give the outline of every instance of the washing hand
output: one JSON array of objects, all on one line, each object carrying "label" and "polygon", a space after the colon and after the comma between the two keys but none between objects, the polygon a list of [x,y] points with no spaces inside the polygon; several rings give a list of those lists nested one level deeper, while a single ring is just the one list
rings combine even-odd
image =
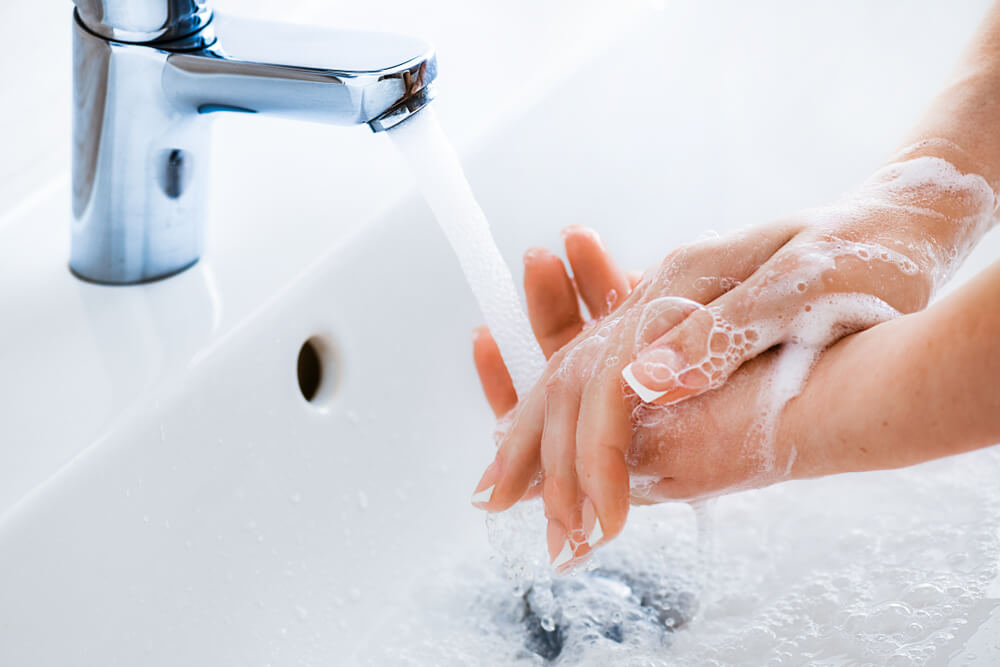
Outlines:
[{"label": "washing hand", "polygon": [[[951,163],[929,154],[931,145],[912,148],[904,159],[882,168],[856,192],[831,206],[799,213],[789,225],[797,233],[744,282],[727,291],[703,308],[692,308],[676,326],[660,326],[667,332],[640,351],[624,375],[643,400],[659,404],[674,403],[718,387],[745,362],[778,344],[793,342],[824,346],[843,336],[876,323],[871,314],[883,303],[904,314],[922,309],[992,223],[996,201],[991,187],[978,175],[960,173]],[[636,298],[636,305],[672,293],[673,283],[664,279],[672,269],[670,257]],[[717,279],[710,271],[701,280]],[[716,260],[716,264],[726,268],[726,260]]]},{"label": "washing hand", "polygon": [[[600,520],[605,541],[621,529],[629,501],[629,476],[658,478],[658,484],[636,487],[632,500],[641,503],[698,495],[708,488],[729,488],[745,477],[752,459],[727,456],[734,448],[723,441],[746,431],[759,412],[751,402],[727,401],[727,396],[741,385],[670,409],[683,413],[684,429],[651,420],[635,433],[635,443],[677,443],[663,456],[654,456],[652,446],[630,457],[631,471],[627,469],[624,454],[632,442],[631,412],[638,402],[623,393],[619,365],[602,365],[596,375],[604,381],[600,395],[590,397],[591,409],[573,414],[573,424],[559,418],[558,411],[578,396],[572,392],[569,372],[552,372],[564,364],[567,368],[592,370],[597,346],[583,344],[617,328],[622,318],[606,317],[610,311],[623,309],[634,296],[629,294],[630,281],[616,265],[593,231],[571,227],[565,234],[567,254],[576,279],[575,288],[559,258],[544,250],[532,250],[525,255],[525,288],[532,327],[550,363],[547,382],[540,383],[515,414],[510,433],[523,433],[524,406],[535,405],[530,398],[548,386],[549,406],[541,416],[547,436],[542,447],[504,445],[476,489],[482,507],[496,512],[539,491],[535,479],[543,471],[542,492],[550,519],[549,542],[553,557],[562,552],[567,537],[574,537],[575,555],[584,557],[598,541],[595,530]],[[674,253],[667,261],[667,290],[687,298],[706,303],[747,277],[796,233],[793,225],[779,224],[703,242]],[[605,515],[600,501],[579,501],[572,451],[553,447],[574,446],[576,414],[580,414],[581,451],[594,455],[593,471],[618,473],[625,489],[624,500]],[[515,407],[516,396],[496,347],[486,330],[478,331],[473,352],[487,398],[498,417]],[[609,426],[621,428],[615,449],[604,449],[586,435],[604,433]],[[668,318],[688,312],[695,302],[668,298],[662,310]],[[678,461],[690,458],[681,475],[667,476],[655,471],[671,465],[671,455]],[[735,408],[728,420],[718,420],[711,413],[717,403]],[[700,280],[722,262],[727,270],[716,280]],[[582,298],[595,320],[585,324],[578,305]],[[718,462],[705,456],[688,456],[712,446],[719,456]],[[745,373],[747,381],[761,381],[765,367]],[[586,478],[602,489],[602,474]],[[609,414],[620,417],[615,425],[602,423]],[[656,327],[647,322],[647,333]]]},{"label": "washing hand", "polygon": [[[759,396],[759,386],[774,363],[773,355],[765,355],[739,371],[725,389],[666,409],[648,410],[633,399],[629,403],[648,416],[656,413],[660,420],[643,419],[633,434],[633,455],[628,458],[630,475],[637,478],[663,478],[662,483],[652,486],[639,483],[633,490],[631,501],[638,504],[701,496],[712,490],[731,488],[747,477],[753,461],[727,456],[735,449],[729,442],[741,439],[760,412],[763,401],[730,399],[735,395]],[[607,314],[629,294],[639,278],[620,269],[593,230],[578,226],[564,230],[565,249],[575,280],[571,280],[561,259],[544,248],[534,248],[525,253],[525,291],[531,325],[545,354],[549,358]],[[498,419],[508,415],[517,405],[517,396],[496,345],[485,326],[475,332],[473,349],[475,363],[487,399]],[[688,276],[698,273],[696,258],[708,259],[715,251],[730,257],[741,256],[741,241],[709,241],[698,250],[688,249],[692,270]],[[778,246],[788,230],[775,227],[771,245]],[[476,493],[493,487],[494,474],[486,474]],[[586,323],[579,307],[582,300],[593,319]],[[689,295],[708,299],[712,291],[688,291]],[[661,475],[663,468],[686,472],[676,477]],[[646,445],[658,440],[663,451],[653,455],[657,447]],[[541,487],[529,485],[525,498]],[[590,515],[587,528],[590,533],[595,517]]]},{"label": "washing hand", "polygon": [[[499,512],[525,496],[541,471],[541,490],[549,519],[549,545],[552,555],[584,557],[594,546],[615,536],[624,525],[629,503],[700,497],[770,483],[789,476],[796,451],[777,441],[781,411],[799,389],[817,352],[838,339],[904,312],[917,311],[992,222],[993,191],[980,176],[962,174],[946,160],[928,155],[923,145],[901,160],[879,171],[855,194],[828,208],[810,211],[783,222],[695,243],[671,254],[624,298],[627,282],[605,254],[603,275],[618,278],[590,280],[569,254],[590,311],[600,314],[601,301],[611,306],[609,315],[585,328],[576,308],[577,299],[559,261],[547,254],[545,261],[560,277],[561,289],[542,288],[544,272],[525,268],[531,320],[551,361],[542,380],[519,406],[493,463],[476,491],[492,490],[480,506]],[[750,366],[745,363],[780,344],[803,345],[812,355],[791,372],[796,380],[782,389],[778,354],[767,354]],[[670,405],[705,394],[704,400],[655,411],[622,389],[621,371],[646,402]],[[477,356],[484,379],[484,357],[489,341],[481,336]],[[738,381],[715,393],[737,369],[746,365]],[[508,388],[505,401],[490,400],[497,407],[509,409],[514,396]],[[601,245],[591,236],[594,257]],[[579,229],[566,240],[587,236]]]},{"label": "washing hand", "polygon": [[576,294],[557,259],[539,253],[546,270],[527,268],[526,285],[533,324],[550,360],[540,381],[517,405],[486,335],[477,342],[477,362],[493,407],[508,414],[497,455],[476,489],[479,507],[500,512],[539,489],[545,505],[550,553],[559,566],[573,563],[623,530],[630,503],[703,497],[789,478],[894,467],[990,444],[1000,438],[1000,359],[994,340],[1000,333],[1000,266],[927,310],[920,311],[994,221],[1000,172],[1000,117],[1000,5],[996,5],[951,79],[913,131],[907,147],[851,194],[826,207],[803,212],[784,221],[694,243],[671,253],[626,294],[629,283],[605,253],[599,263],[613,280],[594,278],[570,256],[579,289],[595,320],[584,325],[576,305]]}]

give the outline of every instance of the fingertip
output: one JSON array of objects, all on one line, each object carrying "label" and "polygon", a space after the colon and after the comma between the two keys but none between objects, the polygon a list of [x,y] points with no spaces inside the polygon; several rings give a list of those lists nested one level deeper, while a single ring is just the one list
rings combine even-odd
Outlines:
[{"label": "fingertip", "polygon": [[587,542],[591,549],[614,539],[624,527],[630,507],[630,489],[629,474],[623,453],[616,448],[602,447],[597,451],[590,451],[587,460],[581,460],[580,483],[584,498],[581,513],[581,521],[587,536]]},{"label": "fingertip", "polygon": [[586,544],[592,550],[603,543],[604,533],[603,527],[597,514],[595,506],[589,497],[585,497],[583,502],[581,514],[583,527],[584,532],[586,536]]},{"label": "fingertip", "polygon": [[488,402],[495,415],[499,417],[510,411],[517,403],[517,395],[512,382],[497,345],[487,327],[481,326],[473,330],[473,359],[480,381],[481,386]]},{"label": "fingertip", "polygon": [[572,224],[564,227],[561,231],[561,236],[564,243],[573,240],[587,241],[601,243],[601,238],[597,231],[592,228],[579,224]]},{"label": "fingertip", "polygon": [[[550,561],[553,565],[557,567],[570,559],[572,555],[571,550],[568,558],[565,554],[567,550],[570,546],[568,540],[568,534],[564,525],[557,519],[552,518],[547,521],[546,534],[547,545]],[[561,560],[561,564],[556,562]]]},{"label": "fingertip", "polygon": [[573,264],[573,258],[581,257],[590,258],[596,256],[603,257],[607,256],[607,250],[599,234],[593,229],[579,225],[574,225],[564,228],[561,234],[567,256]]},{"label": "fingertip", "polygon": [[639,398],[643,403],[652,403],[663,396],[666,392],[650,387],[648,379],[640,372],[641,377],[637,377],[635,371],[641,368],[641,364],[637,366],[635,361],[621,370],[621,375],[626,384]]},{"label": "fingertip", "polygon": [[524,281],[526,289],[542,287],[551,282],[557,283],[564,275],[568,277],[561,259],[556,255],[544,247],[534,247],[525,252],[523,259],[525,271]]},{"label": "fingertip", "polygon": [[537,456],[529,455],[521,459],[515,455],[509,460],[503,460],[504,454],[502,448],[498,455],[498,471],[493,489],[489,500],[481,508],[491,513],[495,513],[505,511],[527,496],[534,486],[533,482],[538,475],[538,461]]},{"label": "fingertip", "polygon": [[499,513],[511,508],[515,504],[523,497],[525,490],[516,487],[509,481],[505,479],[501,479],[493,489],[490,499],[480,507],[490,513]]},{"label": "fingertip", "polygon": [[473,505],[481,509],[487,510],[490,506],[494,489],[501,473],[501,467],[499,459],[494,459],[486,469],[475,489],[472,495],[471,501]]},{"label": "fingertip", "polygon": [[531,246],[523,253],[523,262],[525,266],[535,263],[540,260],[548,259],[555,256],[548,249],[542,246]]},{"label": "fingertip", "polygon": [[688,369],[688,362],[672,346],[664,345],[645,350],[639,354],[635,361],[623,370],[623,376],[632,388],[646,403],[657,399],[666,392],[677,387],[680,382],[679,376]]},{"label": "fingertip", "polygon": [[627,277],[611,256],[597,232],[589,228],[578,226],[571,226],[564,230],[563,235],[567,258],[572,269],[579,293],[592,317],[601,317],[607,314],[625,299],[631,289]]},{"label": "fingertip", "polygon": [[[727,337],[728,335],[717,330],[712,314],[704,308],[693,312],[652,342],[639,353],[629,369],[637,384],[629,383],[645,402],[670,402],[671,397],[663,398],[665,394],[676,392],[686,396],[699,394],[711,388],[720,378],[726,363],[730,363],[733,351],[724,346],[716,350],[713,341],[716,335]],[[644,387],[652,396],[643,396],[637,385]]]},{"label": "fingertip", "polygon": [[576,291],[562,260],[544,248],[538,248],[537,252],[525,257],[524,284],[527,310],[532,329],[543,350],[544,355],[549,358],[582,328],[583,323]]}]

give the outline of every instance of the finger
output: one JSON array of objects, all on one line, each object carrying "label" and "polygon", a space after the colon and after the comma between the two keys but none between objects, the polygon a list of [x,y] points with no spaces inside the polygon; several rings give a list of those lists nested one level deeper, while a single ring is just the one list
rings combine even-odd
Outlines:
[{"label": "finger", "polygon": [[626,274],[618,267],[596,232],[586,227],[574,225],[566,228],[563,232],[565,248],[576,282],[576,287],[592,318],[602,317],[612,311],[629,294],[630,286]]},{"label": "finger", "polygon": [[540,442],[544,425],[544,390],[545,380],[543,377],[522,402],[507,433],[503,436],[494,461],[486,470],[473,494],[473,505],[490,512],[498,512],[509,508],[526,494],[539,473]]},{"label": "finger", "polygon": [[473,353],[475,366],[486,398],[495,415],[499,417],[510,411],[517,404],[517,396],[511,379],[495,341],[486,326],[481,326],[474,330],[473,337]]},{"label": "finger", "polygon": [[785,295],[778,301],[761,299],[756,289],[756,281],[752,279],[715,300],[709,307],[696,310],[638,354],[635,361],[623,370],[623,376],[644,402],[659,404],[672,404],[721,386],[731,374],[745,362],[786,339],[787,321],[777,317],[780,310],[794,306],[795,297]]},{"label": "finger", "polygon": [[704,306],[699,303],[686,298],[674,296],[666,296],[653,299],[642,305],[642,309],[635,326],[634,341],[634,349],[641,350],[646,348],[698,310],[704,310]]},{"label": "finger", "polygon": [[[623,370],[622,376],[643,401],[658,404],[671,404],[697,395],[721,385],[744,362],[785,339],[788,324],[780,321],[779,314],[790,306],[797,306],[803,295],[796,289],[766,289],[783,271],[767,270],[767,266],[781,266],[783,256],[791,255],[781,249],[800,229],[796,224],[779,222],[718,240],[716,256],[723,256],[730,269],[725,281],[704,281],[695,278],[704,271],[699,260],[683,272],[682,280],[690,287],[671,292],[705,303],[711,302],[709,308],[695,311],[638,354],[635,361]],[[753,243],[746,243],[745,234],[753,234]],[[728,290],[722,283],[736,284]]]},{"label": "finger", "polygon": [[587,535],[587,546],[592,549],[618,535],[624,527],[629,510],[630,484],[626,456],[632,440],[631,404],[622,389],[617,369],[610,369],[601,374],[598,380],[590,383],[584,392],[576,434],[577,455],[575,462],[578,481],[582,495],[581,511],[584,530]]},{"label": "finger", "polygon": [[634,289],[637,284],[642,280],[643,274],[641,271],[628,271],[626,275],[630,289]]},{"label": "finger", "polygon": [[583,323],[576,291],[561,259],[544,248],[531,248],[524,254],[524,283],[527,308],[533,332],[541,347],[547,359],[569,341],[582,329]]},{"label": "finger", "polygon": [[580,407],[577,383],[565,381],[562,373],[556,373],[548,382],[546,388],[545,423],[541,440],[542,495],[548,520],[547,534],[550,559],[555,568],[560,569],[568,566],[576,551],[576,547],[584,541],[580,524],[579,491],[574,463],[576,430]]}]

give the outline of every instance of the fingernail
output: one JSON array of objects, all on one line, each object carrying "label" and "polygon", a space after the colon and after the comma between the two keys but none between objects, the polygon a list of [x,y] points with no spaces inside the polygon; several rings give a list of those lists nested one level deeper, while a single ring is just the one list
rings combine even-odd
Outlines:
[{"label": "fingernail", "polygon": [[526,250],[523,256],[523,262],[526,264],[539,258],[550,254],[546,247],[534,246]]},{"label": "fingernail", "polygon": [[622,370],[622,376],[628,384],[644,402],[653,402],[675,387],[679,381],[678,375],[686,369],[687,365],[682,356],[670,347],[664,346],[645,350],[638,355],[637,359]]},{"label": "fingernail", "polygon": [[594,529],[588,538],[588,546],[593,550],[600,543],[604,535],[602,526],[599,517],[596,521]]},{"label": "fingernail", "polygon": [[589,498],[585,498],[582,509],[582,518],[584,527],[589,533],[587,540],[588,545],[592,550],[599,544],[604,535],[602,526],[593,503]]},{"label": "fingernail", "polygon": [[623,378],[628,385],[639,397],[644,403],[650,403],[661,397],[667,393],[667,391],[658,391],[650,388],[645,385],[636,378],[633,372],[633,364],[630,364],[621,370],[621,374]]},{"label": "fingernail", "polygon": [[499,461],[494,460],[487,468],[483,475],[474,492],[471,501],[473,505],[481,509],[485,509],[489,502],[499,477],[500,468]]},{"label": "fingernail", "polygon": [[648,348],[639,354],[635,362],[640,379],[645,383],[656,386],[665,383],[675,381],[677,375],[686,370],[687,364],[681,354],[669,346]]},{"label": "fingernail", "polygon": [[552,565],[557,567],[563,564],[572,558],[572,549],[568,540],[568,535],[566,530],[562,523],[554,519],[549,519],[547,526],[547,539],[548,549]]},{"label": "fingernail", "polygon": [[552,566],[557,569],[562,567],[571,561],[575,555],[568,539],[564,541],[564,545],[562,551],[552,560]]},{"label": "fingernail", "polygon": [[472,504],[478,507],[482,507],[489,503],[493,491],[496,485],[492,485],[478,492],[474,493],[471,500]]},{"label": "fingernail", "polygon": [[584,231],[588,231],[587,228],[582,225],[578,224],[570,224],[563,227],[560,233],[561,237],[564,239],[570,235],[576,233]]},{"label": "fingernail", "polygon": [[563,240],[572,235],[586,235],[600,243],[601,243],[601,239],[597,231],[589,227],[579,224],[572,224],[562,228],[561,235]]}]

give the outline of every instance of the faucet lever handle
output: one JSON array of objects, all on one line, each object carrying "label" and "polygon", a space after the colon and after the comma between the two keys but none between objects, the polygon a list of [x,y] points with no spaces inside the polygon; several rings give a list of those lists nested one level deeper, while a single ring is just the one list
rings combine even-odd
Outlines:
[{"label": "faucet lever handle", "polygon": [[197,32],[206,26],[212,20],[212,13],[207,4],[207,0],[74,0],[79,20],[91,32],[106,39],[130,43],[151,43],[181,39]]}]

